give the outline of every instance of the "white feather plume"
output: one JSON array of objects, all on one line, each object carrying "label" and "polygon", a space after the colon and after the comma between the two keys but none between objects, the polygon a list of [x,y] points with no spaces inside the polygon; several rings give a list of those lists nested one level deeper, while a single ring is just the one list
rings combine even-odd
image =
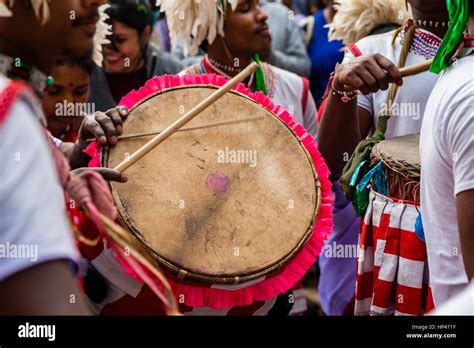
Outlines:
[{"label": "white feather plume", "polygon": [[156,5],[160,7],[160,11],[166,13],[170,36],[174,48],[179,37],[184,45],[184,53],[186,56],[196,54],[201,43],[206,39],[210,44],[214,41],[217,35],[224,36],[224,23],[227,4],[228,3],[234,11],[239,0],[156,0]]},{"label": "white feather plume", "polygon": [[11,17],[12,15],[12,13],[7,6],[4,1],[5,0],[0,0],[0,17]]},{"label": "white feather plume", "polygon": [[405,0],[339,0],[334,5],[337,11],[332,22],[329,26],[329,40],[342,40],[345,45],[357,42],[362,38],[366,36],[379,25],[391,23],[402,24],[406,19],[411,18],[411,11],[406,10]]},{"label": "white feather plume", "polygon": [[99,6],[98,10],[100,18],[97,24],[96,31],[93,39],[94,45],[93,57],[92,58],[95,63],[99,66],[102,66],[103,59],[102,50],[102,46],[111,42],[106,37],[112,34],[112,25],[107,24],[106,21],[109,17],[105,12],[111,5],[106,4]]}]

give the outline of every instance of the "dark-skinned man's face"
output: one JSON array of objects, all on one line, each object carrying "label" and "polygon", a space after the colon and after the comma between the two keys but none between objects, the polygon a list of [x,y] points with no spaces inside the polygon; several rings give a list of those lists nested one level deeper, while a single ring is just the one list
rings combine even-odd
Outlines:
[{"label": "dark-skinned man's face", "polygon": [[269,55],[270,50],[271,36],[266,22],[269,17],[260,9],[258,0],[239,0],[235,11],[231,11],[230,6],[227,10],[224,29],[226,42],[232,54],[250,57],[256,53],[260,54],[263,58]]},{"label": "dark-skinned man's face", "polygon": [[13,10],[14,16],[11,20],[11,25],[15,25],[15,31],[5,34],[13,44],[17,44],[23,47],[27,47],[36,52],[52,52],[71,57],[82,57],[90,55],[93,49],[93,38],[99,17],[98,12],[98,7],[106,3],[106,0],[56,0],[48,2],[50,13],[49,19],[43,26],[36,17],[32,8],[28,1],[17,0],[14,5]]},{"label": "dark-skinned man's face", "polygon": [[69,39],[65,44],[65,54],[77,57],[82,57],[86,55],[90,55],[93,49],[93,39],[96,29],[96,25],[99,19],[98,7],[108,1],[105,0],[63,0],[59,1],[55,1],[50,4],[53,6],[57,6],[60,12],[66,11],[68,15],[69,23],[67,28],[70,34]]}]

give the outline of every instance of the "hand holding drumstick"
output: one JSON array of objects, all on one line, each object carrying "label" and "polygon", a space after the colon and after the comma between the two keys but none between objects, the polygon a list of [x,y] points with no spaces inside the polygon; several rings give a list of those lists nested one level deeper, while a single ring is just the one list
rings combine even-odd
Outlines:
[{"label": "hand holding drumstick", "polygon": [[388,89],[390,83],[395,83],[399,86],[403,86],[403,80],[402,78],[420,73],[429,69],[432,59],[430,59],[418,64],[400,69],[389,60],[380,54],[360,57],[352,60],[350,62],[339,65],[334,76],[333,85],[336,90],[344,90],[347,92],[358,90],[365,94],[373,93],[382,90]]},{"label": "hand holding drumstick", "polygon": [[392,82],[401,87],[403,83],[403,77],[413,75],[429,69],[431,60],[412,66],[399,69],[396,65],[387,58],[379,54],[357,57],[346,63],[340,64],[336,69],[318,132],[319,149],[335,178],[339,177],[347,160],[347,156],[350,156],[359,142],[366,137],[374,126],[374,115],[365,109],[357,106],[358,91],[364,94],[376,93],[381,90],[387,90]]}]

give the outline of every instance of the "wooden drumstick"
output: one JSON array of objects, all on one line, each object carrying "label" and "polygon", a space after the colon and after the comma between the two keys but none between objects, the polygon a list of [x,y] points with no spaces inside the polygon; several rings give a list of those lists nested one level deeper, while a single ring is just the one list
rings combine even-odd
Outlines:
[{"label": "wooden drumstick", "polygon": [[235,86],[239,83],[245,80],[258,69],[258,63],[253,62],[241,72],[198,104],[168,127],[140,148],[130,156],[115,167],[114,170],[123,173],[128,168],[151,151],[199,114],[215,102]]},{"label": "wooden drumstick", "polygon": [[[214,123],[207,124],[199,126],[184,128],[179,129],[177,132],[185,132],[204,129],[221,126],[237,124],[246,122],[255,121],[263,119],[263,117],[255,117],[251,118],[247,118],[238,120],[229,121]],[[163,132],[161,131],[163,130],[157,131],[139,133],[135,133],[123,135],[117,137],[118,140],[123,140],[150,136],[157,135]],[[90,142],[97,140],[94,138],[90,138],[85,141]]]},{"label": "wooden drumstick", "polygon": [[[434,59],[429,59],[425,61],[414,65],[401,68],[400,67],[400,72],[402,77],[406,77],[418,74],[423,72],[429,70],[431,64],[433,60]],[[351,86],[345,85],[345,89],[348,91],[353,89]]]},{"label": "wooden drumstick", "polygon": [[414,65],[401,68],[400,72],[403,78],[404,77],[415,75],[423,72],[429,70],[430,67],[433,60],[434,59],[429,59],[425,61]]},{"label": "wooden drumstick", "polygon": [[[177,132],[185,132],[187,131],[200,130],[220,126],[230,125],[259,120],[264,118],[262,117],[254,117],[252,118],[247,118],[239,120],[221,122],[217,123],[205,124],[205,125],[179,129]],[[153,131],[155,132],[136,133],[123,135],[118,137],[118,140],[132,139],[134,138],[150,136],[159,134],[163,131]],[[92,141],[96,139],[91,139]]]}]

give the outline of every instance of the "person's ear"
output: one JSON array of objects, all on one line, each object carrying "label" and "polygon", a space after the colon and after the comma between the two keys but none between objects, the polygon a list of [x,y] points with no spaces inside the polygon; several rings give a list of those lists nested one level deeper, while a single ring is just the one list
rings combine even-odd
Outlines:
[{"label": "person's ear", "polygon": [[147,25],[143,31],[140,37],[140,42],[141,46],[145,45],[146,44],[150,41],[152,29],[150,25]]}]

